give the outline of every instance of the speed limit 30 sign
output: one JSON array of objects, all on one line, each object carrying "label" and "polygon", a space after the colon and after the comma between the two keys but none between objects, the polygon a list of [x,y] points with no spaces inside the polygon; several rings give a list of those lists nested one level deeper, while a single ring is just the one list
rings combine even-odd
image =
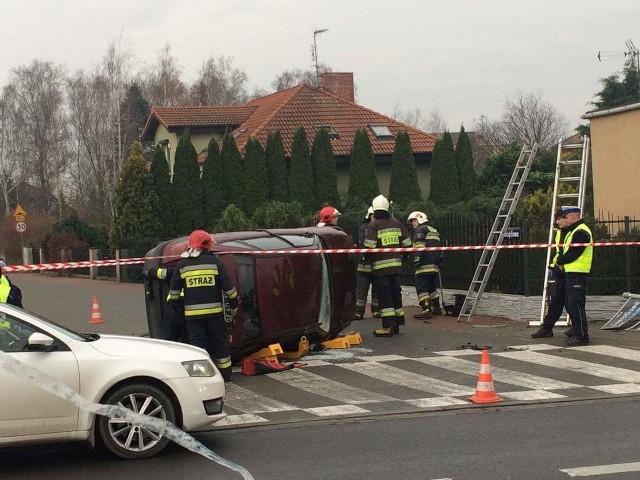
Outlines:
[{"label": "speed limit 30 sign", "polygon": [[15,226],[16,232],[20,233],[24,233],[27,229],[27,227],[26,222],[17,222]]}]

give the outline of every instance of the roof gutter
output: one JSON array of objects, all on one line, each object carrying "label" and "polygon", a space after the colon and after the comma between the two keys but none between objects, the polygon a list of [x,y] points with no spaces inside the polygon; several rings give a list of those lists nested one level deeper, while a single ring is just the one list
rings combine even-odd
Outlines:
[{"label": "roof gutter", "polygon": [[640,103],[636,103],[627,105],[613,108],[610,109],[591,112],[586,113],[580,117],[583,119],[588,119],[610,115],[633,110],[640,109]]}]

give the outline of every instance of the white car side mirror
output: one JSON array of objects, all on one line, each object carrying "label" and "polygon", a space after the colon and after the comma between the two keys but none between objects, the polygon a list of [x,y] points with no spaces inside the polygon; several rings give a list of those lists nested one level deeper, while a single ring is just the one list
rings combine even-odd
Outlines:
[{"label": "white car side mirror", "polygon": [[51,351],[53,343],[53,338],[49,336],[39,332],[34,332],[29,336],[28,341],[28,347],[30,351]]}]

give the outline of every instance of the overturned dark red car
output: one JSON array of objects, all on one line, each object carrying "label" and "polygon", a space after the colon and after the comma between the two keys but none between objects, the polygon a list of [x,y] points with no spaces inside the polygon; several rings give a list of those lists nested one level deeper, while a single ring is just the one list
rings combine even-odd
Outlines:
[{"label": "overturned dark red car", "polygon": [[[229,339],[233,359],[237,360],[271,344],[278,343],[286,350],[296,350],[301,337],[305,335],[311,344],[334,338],[349,325],[355,314],[356,270],[357,256],[352,254],[298,253],[250,253],[265,251],[291,251],[353,248],[353,239],[342,230],[330,227],[308,227],[309,228],[261,230],[211,234],[215,242],[211,250],[220,255],[240,294],[241,307],[229,325]],[[168,282],[145,279],[146,309],[150,335],[155,338],[161,337],[163,315],[168,291]],[[175,266],[186,248],[188,236],[161,243],[146,254],[145,269]]]}]

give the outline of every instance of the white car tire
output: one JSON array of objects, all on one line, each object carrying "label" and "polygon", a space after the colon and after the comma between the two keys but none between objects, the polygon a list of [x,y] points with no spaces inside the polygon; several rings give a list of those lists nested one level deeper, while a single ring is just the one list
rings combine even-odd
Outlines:
[{"label": "white car tire", "polygon": [[[170,440],[166,437],[142,426],[131,424],[123,420],[100,416],[96,419],[97,425],[97,436],[108,451],[119,457],[126,459],[139,459],[151,457],[159,453],[166,447]],[[118,388],[106,396],[101,403],[118,405],[136,412],[175,423],[176,419],[176,410],[171,400],[162,390],[155,386],[148,384],[142,383],[138,384],[131,384]]]}]

